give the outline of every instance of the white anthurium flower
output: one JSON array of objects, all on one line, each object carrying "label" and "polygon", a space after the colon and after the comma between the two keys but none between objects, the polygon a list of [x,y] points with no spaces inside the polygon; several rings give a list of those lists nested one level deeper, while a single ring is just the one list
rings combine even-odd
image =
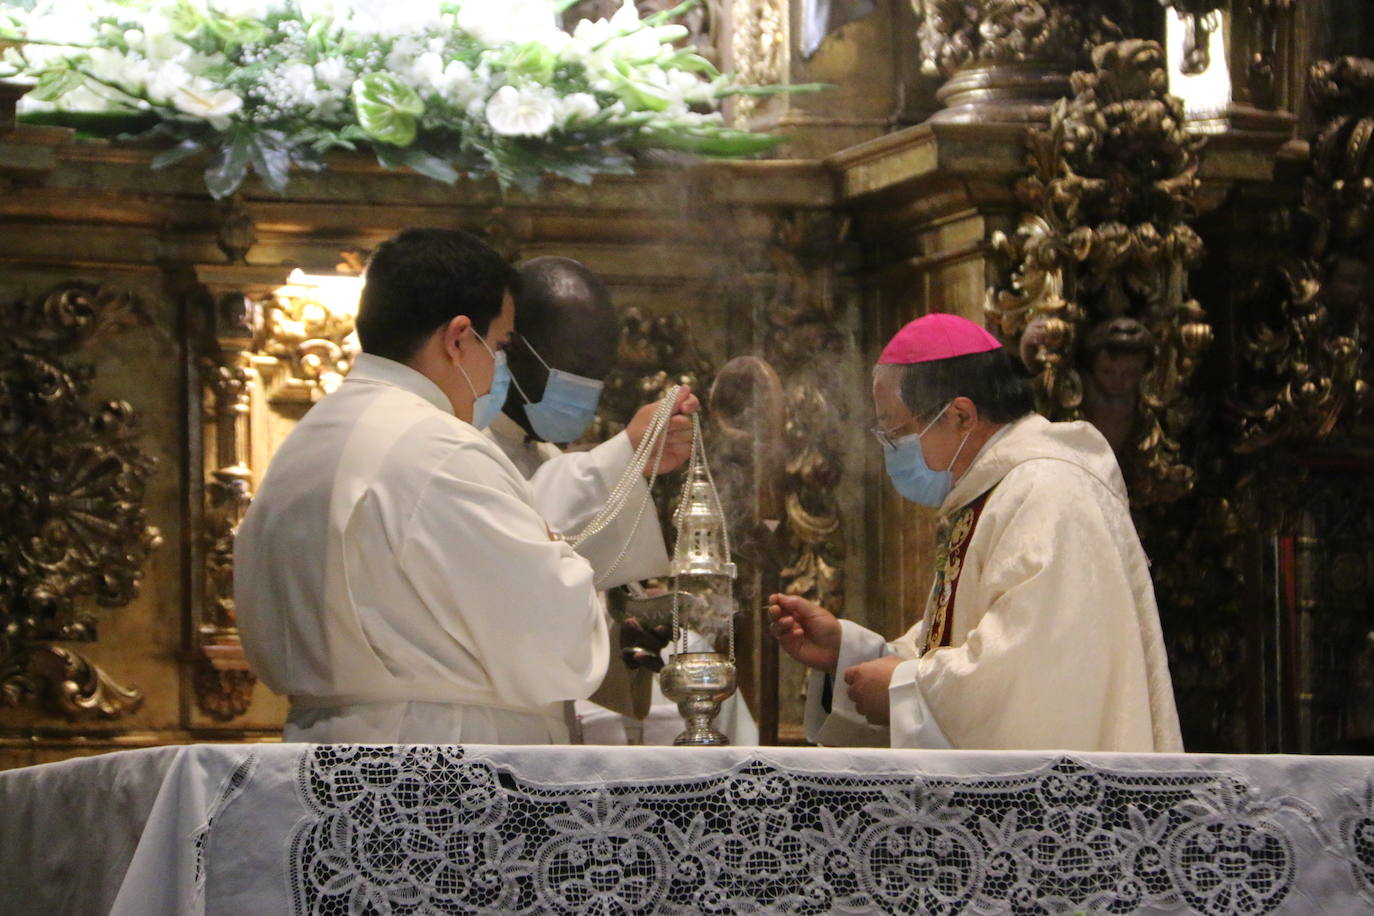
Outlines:
[{"label": "white anthurium flower", "polygon": [[233,91],[225,89],[217,90],[198,87],[193,89],[184,87],[176,91],[171,100],[177,109],[184,113],[206,121],[217,130],[226,130],[232,122],[232,115],[242,109],[243,99]]},{"label": "white anthurium flower", "polygon": [[500,88],[487,103],[485,113],[487,121],[495,133],[505,136],[519,136],[538,137],[546,135],[555,123],[555,108],[548,91],[521,89],[508,85]]},{"label": "white anthurium flower", "polygon": [[557,118],[559,124],[563,125],[588,120],[595,117],[601,113],[601,109],[595,97],[589,93],[579,93],[570,94],[559,100]]}]

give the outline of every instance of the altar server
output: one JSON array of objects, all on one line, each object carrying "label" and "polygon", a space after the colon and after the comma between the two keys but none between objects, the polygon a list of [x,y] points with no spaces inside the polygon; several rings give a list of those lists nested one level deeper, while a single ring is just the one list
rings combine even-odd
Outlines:
[{"label": "altar server", "polygon": [[[589,449],[563,451],[558,446],[577,441],[594,421],[605,379],[617,361],[621,325],[604,282],[584,264],[564,257],[540,257],[519,264],[520,286],[517,307],[517,333],[508,350],[513,383],[503,411],[487,432],[529,480],[537,508],[556,531],[570,536],[582,530],[605,505],[639,445],[658,404],[641,406],[622,432]],[[595,696],[577,703],[576,724],[585,743],[669,743],[683,728],[677,708],[662,695],[647,668],[660,668],[663,660],[648,655],[642,647],[630,647],[630,660],[642,666],[630,671],[613,663],[605,683]],[[669,574],[669,558],[654,506],[639,514],[637,508],[649,495],[647,481],[639,480],[628,502],[630,509],[576,549],[594,565],[598,588],[609,589]],[[699,409],[698,398],[683,388],[657,471],[664,474],[678,468],[690,458],[692,438],[690,415]],[[757,730],[742,700],[733,697],[723,705],[720,719],[734,743],[758,744]]]},{"label": "altar server", "polygon": [[813,669],[806,716],[808,738],[822,744],[873,744],[903,747],[984,749],[1049,748],[1131,752],[1182,751],[1179,726],[1148,565],[1130,517],[1127,491],[1112,450],[1095,427],[1083,422],[1052,423],[1033,411],[1029,393],[996,339],[972,321],[934,313],[910,322],[889,341],[874,372],[873,395],[887,475],[902,497],[939,510],[938,546],[933,584],[921,623],[893,642],[793,595],[771,598],[772,631],[786,652]]},{"label": "altar server", "polygon": [[[502,410],[486,432],[530,483],[536,505],[557,533],[574,536],[602,510],[639,446],[658,403],[649,403],[636,412],[622,432],[591,448],[565,451],[559,447],[578,440],[594,420],[605,379],[616,363],[621,326],[606,287],[596,274],[575,260],[543,256],[518,265],[521,286],[517,306],[517,332],[508,351],[513,382]],[[668,574],[668,554],[653,508],[640,516],[628,511],[578,548],[597,572],[598,587],[603,589]],[[690,457],[692,436],[690,415],[700,408],[697,397],[684,387],[672,418],[658,473],[676,470]],[[639,480],[628,504],[638,506],[648,495],[648,482]]]},{"label": "altar server", "polygon": [[588,563],[549,531],[522,474],[481,431],[500,413],[508,380],[503,349],[513,336],[516,275],[494,250],[471,235],[453,230],[410,229],[379,245],[369,264],[357,322],[362,352],[342,386],[313,407],[278,449],[235,540],[235,592],[239,625],[249,663],[269,687],[292,698],[284,739],[315,742],[540,743],[567,741],[563,701],[591,695],[607,670],[610,653],[606,620]]}]

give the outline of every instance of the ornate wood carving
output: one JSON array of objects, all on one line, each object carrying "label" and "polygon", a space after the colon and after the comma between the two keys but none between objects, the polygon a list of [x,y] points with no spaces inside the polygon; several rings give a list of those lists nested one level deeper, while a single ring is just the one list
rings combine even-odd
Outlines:
[{"label": "ornate wood carving", "polygon": [[844,472],[843,444],[846,440],[841,363],[846,357],[846,339],[836,329],[841,320],[833,282],[834,258],[842,228],[831,213],[800,211],[775,217],[773,243],[769,255],[775,281],[764,309],[766,354],[783,379],[785,403],[783,488],[784,518],[781,536],[788,563],[781,572],[784,592],[806,596],[837,613],[843,613],[846,547],[837,490]]},{"label": "ornate wood carving", "polygon": [[[724,32],[729,41],[724,67],[737,74],[738,78],[750,84],[765,85],[789,82],[790,73],[789,4],[784,0],[730,0],[729,29]],[[745,122],[760,113],[760,105],[775,108],[786,104],[786,96],[768,99],[745,95],[733,98],[731,114],[737,123]]]},{"label": "ornate wood carving", "polygon": [[1313,66],[1310,87],[1314,110],[1323,120],[1312,141],[1310,171],[1305,180],[1301,205],[1279,213],[1275,221],[1276,261],[1240,291],[1241,313],[1250,319],[1240,328],[1238,345],[1244,371],[1231,405],[1239,426],[1236,449],[1247,454],[1284,442],[1309,446],[1327,437],[1340,421],[1374,405],[1374,370],[1367,352],[1374,329],[1374,163],[1368,155],[1374,132],[1374,61],[1347,57]]},{"label": "ornate wood carving", "polygon": [[0,339],[0,516],[7,520],[0,548],[0,692],[4,704],[48,702],[67,717],[118,717],[140,705],[139,691],[123,687],[76,652],[44,644],[53,641],[95,641],[98,621],[92,607],[117,608],[136,598],[146,559],[162,543],[158,528],[149,525],[143,505],[144,488],[156,462],[138,447],[134,409],[124,401],[87,404],[94,369],[64,361],[95,341],[145,320],[137,299],[128,293],[89,284],[70,283],[37,300],[0,304],[0,324],[7,332]]},{"label": "ornate wood carving", "polygon": [[[1085,338],[1090,327],[1122,319],[1149,334],[1152,362],[1135,392],[1121,393],[1133,423],[1119,452],[1137,506],[1173,500],[1189,490],[1196,475],[1179,454],[1178,435],[1192,418],[1195,407],[1186,387],[1213,333],[1200,304],[1188,295],[1187,272],[1201,260],[1202,242],[1185,221],[1193,216],[1200,141],[1184,132],[1181,104],[1167,94],[1163,52],[1155,42],[1128,41],[1103,45],[1092,52],[1096,71],[1074,73],[1075,98],[1055,104],[1048,129],[1031,130],[1027,162],[1032,173],[1017,184],[1017,195],[1027,212],[1016,235],[994,234],[993,246],[1015,265],[1010,289],[989,289],[987,309],[990,322],[1019,346],[1035,377],[1039,409],[1056,420],[1084,417]],[[1106,338],[1118,330],[1108,325]]]},{"label": "ornate wood carving", "polygon": [[936,115],[937,120],[1041,120],[1046,102],[1068,93],[1067,73],[1086,66],[1092,47],[1120,38],[1120,4],[1112,0],[910,0],[918,21],[917,35],[924,73],[943,76],[949,80],[937,95],[951,110]]},{"label": "ornate wood carving", "polygon": [[213,201],[213,210],[217,233],[217,243],[231,264],[245,264],[248,253],[258,240],[255,222],[240,193],[235,193],[226,199]]}]

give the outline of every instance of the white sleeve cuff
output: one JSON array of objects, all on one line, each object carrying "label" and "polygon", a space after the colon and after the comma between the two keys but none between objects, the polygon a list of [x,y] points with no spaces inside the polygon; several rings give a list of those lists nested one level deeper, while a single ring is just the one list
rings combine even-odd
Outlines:
[{"label": "white sleeve cuff", "polygon": [[593,459],[593,464],[607,497],[612,492],[633,458],[634,450],[631,446],[628,434],[624,431],[590,449],[589,453]]},{"label": "white sleeve cuff", "polygon": [[891,654],[891,650],[881,636],[851,621],[841,620],[842,640],[836,668],[837,680],[832,685],[831,708],[828,715],[821,704],[826,674],[812,671],[808,683],[805,723],[807,739],[813,743],[834,746],[862,746],[885,747],[889,745],[888,729],[871,724],[860,714],[848,697],[842,681],[843,673],[848,667]]},{"label": "white sleeve cuff", "polygon": [[917,678],[919,660],[908,660],[895,667],[889,686],[890,722],[890,747],[897,748],[949,749],[953,747],[939,726],[921,691]]}]

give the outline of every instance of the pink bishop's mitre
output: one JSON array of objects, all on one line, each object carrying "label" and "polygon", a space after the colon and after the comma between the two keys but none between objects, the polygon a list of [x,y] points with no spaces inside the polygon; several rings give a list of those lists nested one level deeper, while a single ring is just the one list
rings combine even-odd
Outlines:
[{"label": "pink bishop's mitre", "polygon": [[894,335],[882,351],[877,363],[904,365],[939,360],[1000,349],[1003,345],[984,328],[962,317],[944,313],[932,313],[909,322]]}]

